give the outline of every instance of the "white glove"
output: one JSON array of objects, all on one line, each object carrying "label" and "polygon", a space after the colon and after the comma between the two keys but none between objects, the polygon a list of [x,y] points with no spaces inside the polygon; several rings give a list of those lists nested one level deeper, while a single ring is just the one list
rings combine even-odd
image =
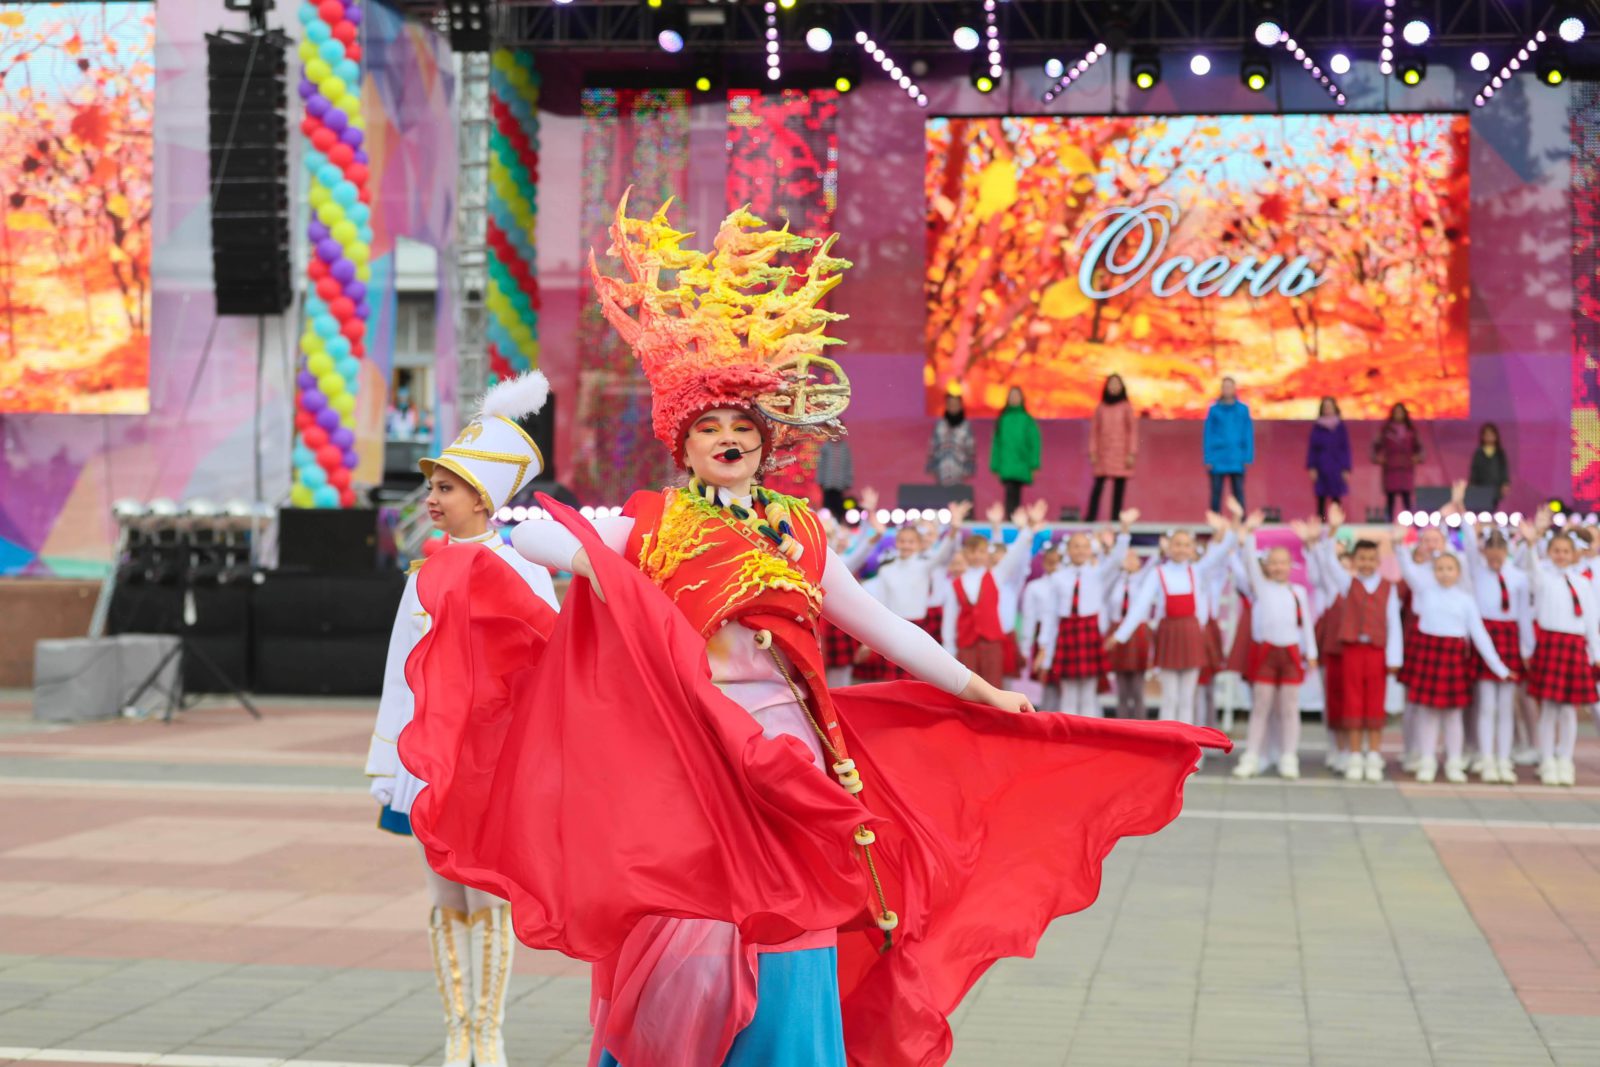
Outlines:
[{"label": "white glove", "polygon": [[387,775],[383,776],[373,776],[370,781],[369,792],[381,805],[388,806],[392,804],[395,795],[396,781],[395,776]]}]

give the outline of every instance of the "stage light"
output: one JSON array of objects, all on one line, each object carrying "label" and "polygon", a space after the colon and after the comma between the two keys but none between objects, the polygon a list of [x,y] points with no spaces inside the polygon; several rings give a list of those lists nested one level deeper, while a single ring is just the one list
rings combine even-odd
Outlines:
[{"label": "stage light", "polygon": [[1507,513],[1503,511],[1496,511],[1493,516],[1493,521],[1496,525],[1503,526],[1507,524],[1509,517]]},{"label": "stage light", "polygon": [[704,93],[710,92],[713,87],[713,79],[708,75],[703,73],[695,76],[694,87],[697,91]]},{"label": "stage light", "polygon": [[903,509],[895,508],[890,514],[890,522],[897,526],[906,522],[906,513]]},{"label": "stage light", "polygon": [[[926,108],[928,104],[928,99],[921,89],[865,31],[858,31],[855,37],[857,43],[896,83],[919,107]],[[927,67],[918,61],[911,64],[913,71],[920,69],[925,72]]]},{"label": "stage light", "polygon": [[1264,56],[1247,54],[1241,61],[1240,70],[1240,78],[1245,87],[1253,92],[1262,92],[1270,85],[1272,78],[1272,69],[1270,61]]},{"label": "stage light", "polygon": [[[842,95],[853,91],[861,77],[859,62],[844,54],[836,53],[834,60],[830,65],[830,73],[835,91]],[[903,89],[909,80],[903,74],[899,80]]]},{"label": "stage light", "polygon": [[1514,56],[1479,90],[1474,99],[1474,106],[1483,107],[1501,89],[1509,84],[1514,72],[1533,56],[1549,40],[1544,30],[1536,32]]},{"label": "stage light", "polygon": [[862,517],[862,512],[858,509],[853,507],[846,510],[844,518],[847,525],[854,525],[861,521]]},{"label": "stage light", "polygon": [[792,10],[796,6],[797,0],[778,0],[779,7],[786,11]]},{"label": "stage light", "polygon": [[986,67],[975,68],[971,77],[971,84],[979,92],[985,94],[993,92],[998,87],[998,82],[989,72],[988,68]]},{"label": "stage light", "polygon": [[1575,15],[1569,15],[1560,21],[1557,31],[1559,38],[1568,43],[1576,43],[1584,38],[1586,31],[1586,25],[1583,19]]},{"label": "stage light", "polygon": [[1283,36],[1283,30],[1278,23],[1269,19],[1264,19],[1257,26],[1254,32],[1254,39],[1263,47],[1275,47]]},{"label": "stage light", "polygon": [[832,33],[827,29],[817,25],[807,29],[804,36],[805,43],[811,51],[819,53],[826,52],[832,47],[833,42]]},{"label": "stage light", "polygon": [[659,47],[664,51],[675,54],[681,52],[685,46],[685,40],[682,32],[674,28],[665,28],[657,32],[657,39]]},{"label": "stage light", "polygon": [[1045,61],[1044,66],[1044,71],[1047,77],[1054,79],[1058,79],[1064,75],[1065,71],[1065,66],[1061,59],[1055,58],[1050,58]]},{"label": "stage light", "polygon": [[1427,43],[1431,36],[1431,27],[1424,19],[1412,19],[1403,26],[1401,33],[1402,39],[1408,44],[1414,47],[1419,47]]},{"label": "stage light", "polygon": [[1046,89],[1041,98],[1042,102],[1049,103],[1064,92],[1103,57],[1108,53],[1108,46],[1102,42],[1085,52],[1083,58],[1065,67],[1064,73]]},{"label": "stage light", "polygon": [[1552,87],[1561,85],[1566,79],[1564,64],[1560,58],[1548,53],[1536,64],[1536,74],[1541,81]]},{"label": "stage light", "polygon": [[970,25],[963,24],[956,27],[952,34],[952,40],[955,46],[962,51],[969,52],[978,48],[982,40],[980,33],[976,28]]},{"label": "stage light", "polygon": [[1477,51],[1472,54],[1469,61],[1473,70],[1480,72],[1487,71],[1491,62],[1487,54],[1481,51]]},{"label": "stage light", "polygon": [[1191,58],[1189,65],[1192,74],[1196,76],[1205,76],[1210,72],[1212,64],[1208,57],[1203,54],[1197,54]]},{"label": "stage light", "polygon": [[1329,68],[1332,73],[1336,75],[1343,75],[1348,73],[1351,68],[1351,61],[1348,56],[1343,53],[1336,53],[1329,58]]},{"label": "stage light", "polygon": [[1549,512],[1553,514],[1558,514],[1564,512],[1564,503],[1558,498],[1552,498],[1547,501],[1546,507]]},{"label": "stage light", "polygon": [[1401,527],[1409,527],[1415,524],[1415,520],[1412,512],[1402,511],[1396,516],[1395,520]]},{"label": "stage light", "polygon": [[1159,83],[1162,71],[1159,56],[1151,50],[1139,50],[1131,58],[1130,70],[1133,84],[1142,91],[1148,91]]},{"label": "stage light", "polygon": [[1425,58],[1419,54],[1409,54],[1399,58],[1396,67],[1401,82],[1408,87],[1417,87],[1425,79],[1427,71],[1427,63]]}]

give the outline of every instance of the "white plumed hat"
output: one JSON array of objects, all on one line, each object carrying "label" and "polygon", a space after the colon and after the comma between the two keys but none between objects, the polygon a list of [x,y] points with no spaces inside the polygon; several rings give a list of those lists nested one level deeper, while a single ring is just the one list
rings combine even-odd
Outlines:
[{"label": "white plumed hat", "polygon": [[439,456],[422,459],[418,465],[425,477],[432,477],[435,467],[442,467],[467,481],[477,490],[492,515],[544,470],[544,459],[537,446],[516,421],[541,411],[549,395],[549,384],[543,373],[533,371],[494,385],[484,397],[476,417]]}]

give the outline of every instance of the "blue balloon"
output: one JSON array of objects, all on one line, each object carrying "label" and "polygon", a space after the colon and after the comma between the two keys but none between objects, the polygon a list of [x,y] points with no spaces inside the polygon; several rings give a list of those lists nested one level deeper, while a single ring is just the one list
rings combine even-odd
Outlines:
[{"label": "blue balloon", "polygon": [[328,477],[325,471],[318,465],[314,464],[300,469],[300,479],[302,483],[314,489],[328,485]]},{"label": "blue balloon", "polygon": [[292,454],[294,467],[298,468],[316,464],[314,455],[303,443],[295,442]]},{"label": "blue balloon", "polygon": [[[331,37],[331,28],[319,18],[306,24],[306,37],[317,44],[329,41]],[[343,55],[343,49],[341,44],[338,54],[335,58]],[[305,8],[301,8],[303,20]],[[340,42],[332,42],[336,44]]]},{"label": "blue balloon", "polygon": [[331,189],[343,180],[343,172],[336,166],[329,163],[320,169],[317,176],[321,183]]},{"label": "blue balloon", "polygon": [[348,85],[353,86],[358,86],[361,78],[361,67],[355,62],[348,59],[342,59],[333,65],[334,73]]},{"label": "blue balloon", "polygon": [[314,4],[301,4],[298,9],[298,16],[300,20],[308,26],[314,23],[322,22],[318,6]]},{"label": "blue balloon", "polygon": [[359,203],[359,191],[353,182],[342,180],[332,188],[332,197],[340,206],[348,209]]},{"label": "blue balloon", "polygon": [[337,361],[337,368],[340,374],[348,381],[353,381],[358,377],[360,370],[360,361],[352,357],[346,357]]},{"label": "blue balloon", "polygon": [[332,315],[324,314],[313,319],[313,328],[321,336],[327,340],[340,335],[339,323]]},{"label": "blue balloon", "polygon": [[305,147],[304,164],[306,171],[313,175],[318,175],[323,167],[331,165],[325,155],[307,143]]},{"label": "blue balloon", "polygon": [[336,508],[340,505],[339,492],[331,486],[325,485],[314,490],[314,501],[316,506],[320,508]]},{"label": "blue balloon", "polygon": [[344,46],[340,41],[327,39],[327,33],[320,39],[313,34],[307,34],[314,40],[320,41],[318,51],[323,60],[331,65],[338,63],[344,59],[345,51]]},{"label": "blue balloon", "polygon": [[328,353],[337,360],[351,355],[352,349],[350,341],[341,335],[328,340],[326,346]]},{"label": "blue balloon", "polygon": [[364,203],[358,202],[350,207],[346,215],[359,226],[368,222],[370,218],[370,206]]}]

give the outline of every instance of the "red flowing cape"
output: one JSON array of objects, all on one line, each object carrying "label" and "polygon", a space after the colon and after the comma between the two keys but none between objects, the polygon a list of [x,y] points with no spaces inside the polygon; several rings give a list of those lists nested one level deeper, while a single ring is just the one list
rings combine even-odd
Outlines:
[{"label": "red flowing cape", "polygon": [[[1087,907],[1099,893],[1102,860],[1120,837],[1154,833],[1175,819],[1202,748],[1230,748],[1221,732],[1182,724],[1105,720],[1055,714],[1013,715],[966,703],[919,682],[895,682],[834,690],[832,698],[867,790],[857,799],[818,771],[800,741],[763,737],[753,718],[711,684],[704,639],[654,584],[602,543],[587,522],[552,500],[542,504],[584,544],[605,599],[575,578],[558,617],[477,545],[452,546],[435,555],[419,574],[418,592],[432,625],[407,662],[417,712],[398,742],[403,763],[428,785],[412,806],[412,825],[437,872],[511,900],[514,928],[525,943],[594,962],[615,953],[634,924],[653,914],[735,923],[747,943],[774,944],[808,931],[840,927],[840,986],[849,1060],[859,1067],[935,1067],[948,1059],[953,1041],[945,1017],[995,959],[1030,955],[1051,919]],[[851,834],[864,820],[878,833],[874,853],[887,898],[902,920],[888,953],[866,909],[871,887]]]}]

